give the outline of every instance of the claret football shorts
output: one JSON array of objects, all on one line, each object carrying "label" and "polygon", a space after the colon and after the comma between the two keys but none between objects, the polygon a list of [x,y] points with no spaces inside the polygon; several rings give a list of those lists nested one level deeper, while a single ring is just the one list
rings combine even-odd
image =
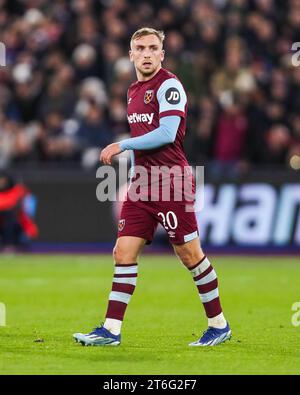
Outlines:
[{"label": "claret football shorts", "polygon": [[151,201],[140,201],[134,202],[128,199],[123,202],[123,204],[118,225],[118,237],[127,236],[133,236],[142,238],[147,240],[147,244],[151,243],[156,229],[159,223],[162,224],[168,235],[170,243],[175,244],[182,244],[192,240],[198,237],[198,230],[196,218],[194,211],[188,210],[185,202],[181,201],[155,202]]}]

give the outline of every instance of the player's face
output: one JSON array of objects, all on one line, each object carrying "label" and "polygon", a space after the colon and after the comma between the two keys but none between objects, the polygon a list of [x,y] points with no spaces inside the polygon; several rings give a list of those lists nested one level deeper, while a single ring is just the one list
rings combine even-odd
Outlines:
[{"label": "player's face", "polygon": [[134,40],[131,44],[131,49],[129,52],[130,60],[134,63],[138,76],[144,78],[148,78],[155,74],[161,66],[161,62],[163,61],[164,57],[164,51],[162,48],[162,44],[156,35],[150,34],[139,38]]}]

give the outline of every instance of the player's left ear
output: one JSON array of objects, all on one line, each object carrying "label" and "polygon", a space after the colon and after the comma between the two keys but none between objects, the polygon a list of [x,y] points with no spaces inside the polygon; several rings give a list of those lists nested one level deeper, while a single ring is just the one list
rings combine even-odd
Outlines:
[{"label": "player's left ear", "polygon": [[161,53],[161,61],[163,61],[165,56],[165,50],[162,50]]}]

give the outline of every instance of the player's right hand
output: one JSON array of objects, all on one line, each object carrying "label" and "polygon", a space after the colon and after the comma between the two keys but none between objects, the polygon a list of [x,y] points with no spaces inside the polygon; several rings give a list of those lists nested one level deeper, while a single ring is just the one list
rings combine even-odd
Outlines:
[{"label": "player's right hand", "polygon": [[100,156],[100,161],[104,163],[106,165],[111,165],[112,163],[112,158],[122,152],[121,148],[119,143],[113,143],[109,145],[102,150]]}]

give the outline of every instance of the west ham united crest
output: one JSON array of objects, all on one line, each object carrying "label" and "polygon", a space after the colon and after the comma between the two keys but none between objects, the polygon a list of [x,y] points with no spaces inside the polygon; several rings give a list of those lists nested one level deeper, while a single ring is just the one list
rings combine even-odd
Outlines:
[{"label": "west ham united crest", "polygon": [[152,90],[147,90],[145,93],[144,98],[144,102],[145,104],[149,104],[152,100],[154,91]]},{"label": "west ham united crest", "polygon": [[119,219],[118,228],[118,229],[120,232],[124,229],[125,225],[125,219],[121,219],[120,221]]}]

